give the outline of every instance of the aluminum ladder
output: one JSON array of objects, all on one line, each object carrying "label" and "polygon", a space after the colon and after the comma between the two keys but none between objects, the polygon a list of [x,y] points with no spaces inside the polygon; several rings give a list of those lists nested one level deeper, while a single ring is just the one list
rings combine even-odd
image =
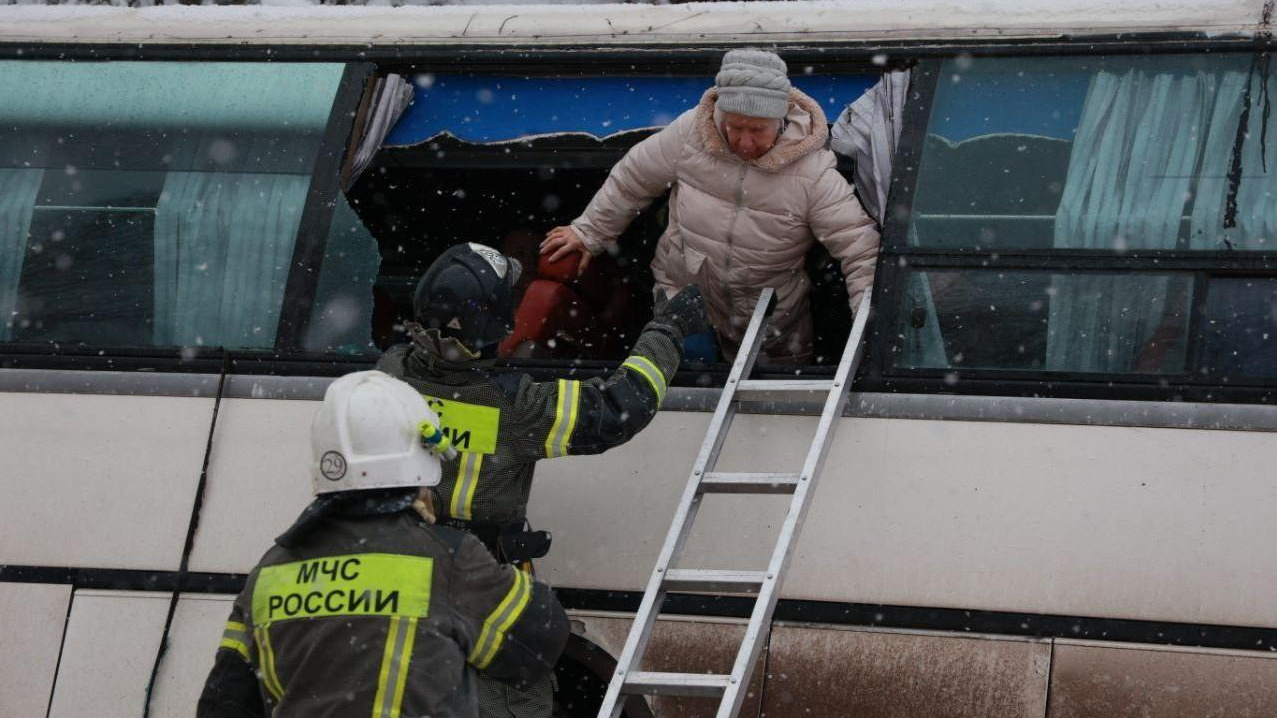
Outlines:
[{"label": "aluminum ladder", "polygon": [[[868,291],[862,300],[833,380],[748,380],[762,343],[764,323],[775,293],[769,288],[762,291],[689,478],[600,709],[599,718],[620,718],[626,700],[635,695],[718,697],[717,718],[735,718],[746,698],[749,680],[767,636],[783,578],[808,509],[810,496],[849,398],[848,390],[863,352],[863,336],[870,308]],[[755,596],[755,604],[730,675],[638,671],[640,662],[664,599],[668,591],[744,594]],[[748,571],[674,568],[686,544],[703,497],[708,494],[790,494],[791,501],[766,571]],[[823,410],[800,473],[725,473],[715,471],[716,463],[741,400],[811,400],[813,392],[824,394]]]}]

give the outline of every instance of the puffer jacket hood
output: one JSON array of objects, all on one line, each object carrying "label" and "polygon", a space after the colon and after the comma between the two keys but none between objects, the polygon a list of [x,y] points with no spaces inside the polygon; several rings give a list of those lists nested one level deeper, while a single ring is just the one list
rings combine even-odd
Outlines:
[{"label": "puffer jacket hood", "polygon": [[813,241],[821,241],[841,264],[853,310],[871,283],[880,239],[874,221],[866,214],[848,182],[837,172],[834,154],[826,148],[829,128],[819,102],[793,89],[785,127],[775,147],[760,157],[746,162],[732,153],[715,119],[716,90],[710,88],[697,104],[661,131],[634,146],[612,170],[604,184],[572,226],[589,250],[597,254],[620,235],[635,215],[670,187],[669,222],[658,244],[652,265],[656,286],[670,296],[691,283],[700,285],[710,316],[730,359],[741,339],[759,292],[766,286],[777,289],[778,302],[764,349],[770,360],[787,363],[810,363],[813,330],[807,296],[811,287],[804,261]]},{"label": "puffer jacket hood", "polygon": [[745,163],[766,171],[779,171],[813,152],[824,148],[828,142],[829,132],[826,117],[820,105],[811,98],[798,90],[790,90],[790,109],[785,119],[786,128],[772,149],[760,157],[747,161],[741,160],[731,150],[723,134],[715,112],[718,93],[717,88],[710,88],[703,95],[696,109],[697,129],[703,147],[710,155]]}]

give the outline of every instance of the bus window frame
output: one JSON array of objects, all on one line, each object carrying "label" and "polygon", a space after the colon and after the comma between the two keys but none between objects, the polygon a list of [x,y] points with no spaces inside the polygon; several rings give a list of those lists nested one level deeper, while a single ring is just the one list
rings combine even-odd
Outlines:
[{"label": "bus window frame", "polygon": [[[911,74],[911,85],[902,119],[902,131],[891,183],[874,290],[873,338],[861,374],[865,390],[915,393],[1159,400],[1222,401],[1265,403],[1277,400],[1277,378],[1248,377],[1239,382],[1202,377],[1198,365],[1204,341],[1200,328],[1205,319],[1205,301],[1211,277],[1236,276],[1277,277],[1277,252],[1239,251],[1134,250],[1119,255],[1111,251],[1076,249],[1017,249],[975,250],[967,248],[936,249],[906,245],[922,163],[922,156],[943,63],[958,55],[921,58]],[[1015,369],[911,368],[892,365],[900,346],[895,330],[901,320],[900,294],[910,272],[932,269],[963,269],[989,271],[1037,270],[1076,273],[1080,271],[1107,273],[1156,271],[1191,273],[1193,283],[1184,372],[1174,374],[1102,373]],[[990,53],[979,57],[1013,61],[1019,54]],[[1231,48],[1234,52],[1251,54],[1264,51],[1263,47]],[[1155,54],[1182,54],[1186,48],[1165,48]]]}]

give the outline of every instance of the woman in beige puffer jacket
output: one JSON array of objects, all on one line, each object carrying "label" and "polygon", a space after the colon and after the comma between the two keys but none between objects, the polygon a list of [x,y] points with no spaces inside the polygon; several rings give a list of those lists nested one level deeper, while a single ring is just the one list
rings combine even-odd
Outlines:
[{"label": "woman in beige puffer jacket", "polygon": [[813,334],[808,297],[810,282],[803,263],[813,240],[819,240],[840,261],[853,311],[872,282],[880,234],[843,177],[836,171],[834,154],[827,148],[828,126],[821,105],[797,89],[789,89],[789,110],[776,144],[762,156],[746,161],[734,154],[723,134],[723,113],[714,107],[719,90],[711,87],[698,104],[661,131],[636,145],[617,163],[582,215],[570,224],[587,250],[596,256],[620,235],[638,213],[671,186],[668,225],[658,244],[652,266],[657,287],[671,297],[688,284],[699,284],[725,354],[734,357],[761,289],[769,286],[777,289],[778,302],[763,351],[773,363],[810,364]]}]

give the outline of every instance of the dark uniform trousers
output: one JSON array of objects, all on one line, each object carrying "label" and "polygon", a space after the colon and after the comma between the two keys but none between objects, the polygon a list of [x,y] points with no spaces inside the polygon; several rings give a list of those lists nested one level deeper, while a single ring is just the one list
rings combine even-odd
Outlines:
[{"label": "dark uniform trousers", "polygon": [[[627,441],[653,419],[680,361],[683,336],[677,327],[658,318],[648,324],[620,368],[607,379],[536,382],[524,373],[491,371],[487,362],[445,360],[447,340],[436,332],[413,328],[413,344],[394,347],[382,357],[377,368],[407,382],[427,397],[459,455],[444,464],[440,491],[448,524],[464,528],[471,522],[490,534],[493,526],[523,526],[535,465],[541,459],[600,453]],[[523,692],[481,680],[481,715],[485,718],[549,718],[553,689],[549,678]],[[510,556],[489,541],[495,555],[505,560],[520,560],[536,556]],[[455,346],[449,356],[458,356]]]},{"label": "dark uniform trousers", "polygon": [[474,669],[493,679],[527,687],[544,681],[567,640],[567,618],[551,590],[525,573],[495,561],[477,539],[462,532],[429,524],[410,510],[389,514],[326,517],[295,546],[274,546],[251,573],[243,592],[237,597],[197,709],[198,718],[408,717],[473,718],[480,702]]}]

